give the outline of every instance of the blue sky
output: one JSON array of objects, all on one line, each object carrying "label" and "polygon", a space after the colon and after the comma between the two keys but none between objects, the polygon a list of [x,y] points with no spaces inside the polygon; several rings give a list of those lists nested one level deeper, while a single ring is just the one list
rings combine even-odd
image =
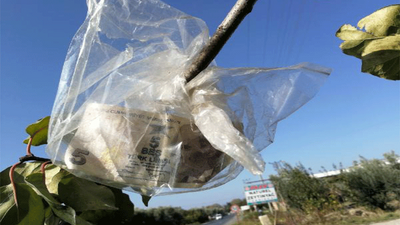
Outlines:
[{"label": "blue sky", "polygon": [[[281,67],[308,61],[332,68],[333,72],[316,97],[299,110],[278,124],[275,142],[262,152],[265,162],[272,162],[282,160],[293,164],[300,162],[318,172],[322,166],[331,169],[333,163],[348,166],[361,155],[367,158],[382,158],[382,154],[391,150],[400,155],[400,82],[389,81],[359,72],[361,64],[359,60],[343,54],[339,48],[341,41],[335,37],[336,30],[345,23],[356,25],[361,18],[384,6],[398,3],[398,0],[339,0],[333,1],[311,0],[287,0],[277,1],[259,0],[250,16],[246,18],[215,60],[220,67]],[[25,127],[39,118],[50,115],[67,49],[73,36],[86,17],[86,1],[70,0],[46,1],[1,1],[1,112],[0,116],[1,130],[0,149],[1,153],[0,166],[1,170],[17,162],[19,157],[25,154],[25,146],[21,141],[26,138]],[[258,178],[245,171],[234,180],[224,185],[207,191],[167,196],[155,197],[150,202],[150,206],[180,206],[184,208],[196,207],[216,203],[224,204],[234,198],[244,198],[243,187],[243,180],[254,180]],[[189,14],[204,19],[212,34],[236,0],[169,0],[165,2]],[[132,201],[139,207],[144,207],[138,194],[130,194]],[[32,150],[37,156],[45,156],[44,148],[38,146]],[[264,178],[273,172],[271,165],[267,164]]]}]

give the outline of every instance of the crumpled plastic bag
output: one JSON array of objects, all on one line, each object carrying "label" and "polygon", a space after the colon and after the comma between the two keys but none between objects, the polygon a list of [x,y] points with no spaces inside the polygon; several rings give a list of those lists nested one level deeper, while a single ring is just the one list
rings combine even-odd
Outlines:
[{"label": "crumpled plastic bag", "polygon": [[285,68],[245,68],[225,69],[212,65],[187,84],[183,75],[199,51],[210,38],[204,21],[179,11],[160,1],[118,0],[88,0],[88,13],[87,18],[74,37],[66,57],[50,121],[48,145],[46,151],[54,163],[76,175],[97,182],[150,196],[208,189],[221,185],[233,179],[245,168],[254,174],[262,174],[265,164],[259,152],[268,146],[273,140],[277,123],[302,106],[314,96],[331,71],[327,68],[307,63]]}]

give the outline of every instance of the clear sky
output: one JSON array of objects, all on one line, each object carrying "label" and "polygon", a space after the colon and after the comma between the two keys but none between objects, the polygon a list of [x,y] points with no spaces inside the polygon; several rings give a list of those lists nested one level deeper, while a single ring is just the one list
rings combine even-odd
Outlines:
[{"label": "clear sky", "polygon": [[[360,72],[361,62],[357,59],[343,54],[339,48],[341,42],[334,34],[340,26],[346,23],[354,25],[362,18],[380,8],[392,4],[396,4],[399,0],[259,0],[250,16],[246,18],[216,59],[218,65],[222,67],[280,67],[305,62],[312,62],[332,68],[333,72],[315,98],[288,118],[278,124],[275,142],[262,152],[265,162],[272,162],[282,160],[293,164],[300,162],[318,172],[322,166],[332,170],[332,163],[348,166],[361,155],[367,158],[382,158],[382,154],[391,150],[400,155],[400,82],[385,80]],[[25,127],[40,118],[50,115],[67,49],[73,36],[85,18],[87,8],[84,0],[30,1],[5,1],[1,0],[1,131],[0,148],[1,154],[0,169],[2,170],[18,161],[18,157],[25,155],[25,146],[21,141],[26,138]],[[243,187],[243,180],[257,180],[249,172],[245,171],[234,180],[224,185],[207,191],[158,197],[153,198],[150,202],[150,206],[178,206],[188,208],[217,203],[224,204],[234,198],[244,198]],[[167,0],[166,2],[186,13],[203,19],[209,27],[212,34],[236,0]],[[138,194],[131,194],[131,199],[137,207],[144,207]],[[37,147],[32,149],[37,156],[45,156],[44,147]],[[274,171],[268,163],[263,177],[267,178]]]}]

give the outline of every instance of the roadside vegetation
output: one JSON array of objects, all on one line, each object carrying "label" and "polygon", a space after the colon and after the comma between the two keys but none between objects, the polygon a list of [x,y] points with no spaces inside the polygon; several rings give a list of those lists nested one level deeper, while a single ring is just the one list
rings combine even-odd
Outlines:
[{"label": "roadside vegetation", "polygon": [[[338,175],[320,178],[314,177],[312,171],[301,164],[294,166],[284,162],[275,163],[275,169],[278,175],[271,175],[270,180],[274,183],[280,202],[280,210],[270,213],[264,205],[263,213],[267,214],[272,224],[280,225],[323,224],[347,225],[354,224],[367,224],[396,219],[400,218],[400,157],[393,151],[384,154],[384,160],[372,159],[370,161],[361,156],[359,161],[355,161],[353,166],[348,169],[339,168],[342,172]],[[258,213],[250,212],[246,212],[242,215],[243,221],[241,224],[261,224],[258,220]]]},{"label": "roadside vegetation", "polygon": [[215,204],[200,208],[196,208],[185,210],[179,207],[162,207],[146,209],[142,209],[136,208],[134,216],[132,221],[141,221],[140,224],[150,224],[173,225],[185,225],[189,224],[193,225],[197,224],[201,224],[214,219],[216,214],[226,215],[230,212],[230,207],[235,204],[238,205],[245,205],[247,204],[245,199],[234,199],[224,205]]},{"label": "roadside vegetation", "polygon": [[[398,219],[400,218],[400,211],[388,212],[387,211],[375,210],[372,211],[368,210],[358,211],[361,209],[357,209],[353,212],[360,212],[369,213],[364,215],[356,214],[331,212],[330,214],[326,214],[325,218],[321,220],[320,218],[313,217],[313,215],[308,215],[303,212],[296,210],[284,211],[286,212],[278,211],[271,214],[269,211],[264,211],[265,215],[268,215],[271,225],[364,225],[376,223]],[[241,218],[240,225],[261,225],[260,221],[258,218],[259,214],[254,212],[244,212]],[[239,225],[237,222],[235,225]]]}]

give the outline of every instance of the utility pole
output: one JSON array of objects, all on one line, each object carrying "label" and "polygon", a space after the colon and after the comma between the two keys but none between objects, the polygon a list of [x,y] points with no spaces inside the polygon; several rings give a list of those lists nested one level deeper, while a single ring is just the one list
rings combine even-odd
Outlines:
[{"label": "utility pole", "polygon": [[[273,210],[270,202],[266,203],[268,204],[269,209],[272,214],[273,212]],[[263,184],[264,184],[264,180],[261,174],[260,176],[262,183]]]}]

